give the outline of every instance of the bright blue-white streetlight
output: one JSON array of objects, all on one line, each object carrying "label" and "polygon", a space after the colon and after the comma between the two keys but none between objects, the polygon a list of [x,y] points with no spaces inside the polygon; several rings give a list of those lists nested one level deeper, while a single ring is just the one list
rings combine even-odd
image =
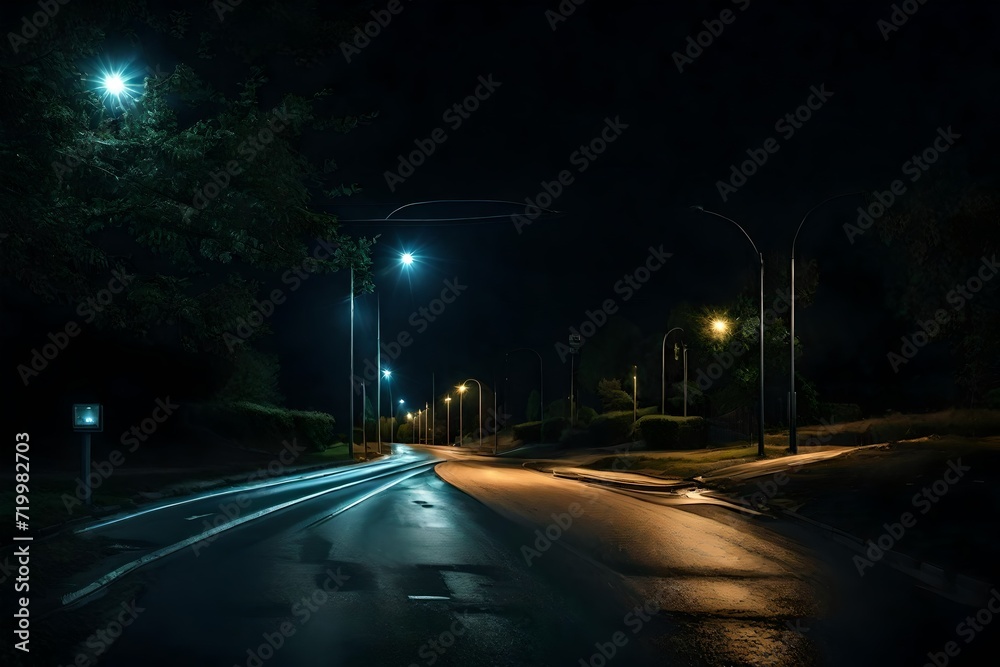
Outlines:
[{"label": "bright blue-white streetlight", "polygon": [[414,257],[412,253],[406,252],[401,254],[401,261],[404,266],[408,266],[412,265],[414,261]]},{"label": "bright blue-white streetlight", "polygon": [[102,102],[110,102],[112,108],[122,108],[126,102],[130,102],[141,94],[141,87],[131,82],[138,77],[135,73],[131,73],[124,68],[119,69],[103,68],[94,82],[96,88],[100,91]]}]

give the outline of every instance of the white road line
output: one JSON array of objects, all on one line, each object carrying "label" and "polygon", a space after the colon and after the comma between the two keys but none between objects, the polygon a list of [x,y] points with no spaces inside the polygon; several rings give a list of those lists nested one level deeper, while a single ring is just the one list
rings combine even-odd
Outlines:
[{"label": "white road line", "polygon": [[[364,466],[373,466],[380,463],[387,463],[392,460],[387,458],[360,464],[348,466],[344,469],[339,469],[311,474],[255,485],[244,485],[236,487],[230,487],[225,490],[187,498],[170,503],[142,510],[122,516],[84,526],[75,530],[73,534],[79,534],[146,514],[182,505],[189,503],[244,491],[256,490],[278,485],[310,480],[326,476],[336,476],[354,472]],[[402,463],[395,460],[397,464]]]},{"label": "white road line", "polygon": [[[79,590],[63,596],[61,601],[64,606],[72,603],[102,588],[125,574],[215,535],[253,520],[292,506],[348,487],[392,474],[398,474],[398,470],[352,482],[273,506],[250,514],[163,548],[157,550],[119,567]],[[423,471],[418,470],[369,494],[326,517],[330,518],[356,505],[383,490]],[[440,462],[436,460],[419,464],[417,468],[435,465]]]}]

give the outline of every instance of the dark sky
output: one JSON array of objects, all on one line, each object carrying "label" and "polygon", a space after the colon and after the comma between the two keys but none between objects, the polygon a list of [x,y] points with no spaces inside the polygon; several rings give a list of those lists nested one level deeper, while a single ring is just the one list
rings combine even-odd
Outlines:
[{"label": "dark sky", "polygon": [[[941,127],[962,135],[933,167],[982,176],[996,173],[998,75],[997,6],[978,2],[911,2],[916,12],[885,37],[877,22],[890,19],[894,6],[880,2],[705,2],[636,4],[585,1],[553,29],[545,11],[558,11],[559,4],[402,2],[403,10],[349,62],[339,55],[306,73],[276,56],[269,67],[274,100],[288,89],[334,89],[336,110],[347,114],[379,110],[377,121],[332,142],[308,144],[306,151],[318,160],[335,159],[344,182],[358,182],[365,191],[334,210],[347,220],[381,217],[408,202],[459,199],[525,200],[568,169],[575,179],[550,206],[563,214],[541,218],[518,231],[510,219],[444,225],[347,223],[350,232],[381,235],[375,254],[384,341],[409,331],[414,341],[393,361],[395,397],[429,401],[432,372],[441,387],[472,376],[487,382],[503,374],[503,351],[530,346],[545,356],[548,395],[553,398],[568,386],[568,372],[553,347],[608,297],[620,301],[620,315],[651,333],[661,329],[673,304],[728,301],[755,279],[756,260],[744,236],[727,222],[685,210],[696,203],[741,222],[764,254],[787,260],[792,234],[803,213],[833,193],[887,187],[913,154],[931,146]],[[855,400],[858,379],[873,380],[885,395],[899,395],[922,378],[933,381],[940,355],[928,354],[895,376],[884,359],[888,346],[915,326],[885,311],[883,285],[899,251],[880,244],[873,230],[851,244],[841,228],[859,203],[847,198],[818,211],[801,236],[797,254],[820,262],[820,288],[815,305],[799,312],[798,331],[806,350],[801,370],[832,400]],[[339,411],[347,393],[347,275],[311,277],[275,314],[273,338],[264,344],[281,355],[284,391],[292,404]],[[383,174],[440,127],[448,137],[411,176],[391,190]],[[650,245],[674,254],[627,303],[613,291],[617,280],[645,263]],[[715,184],[773,137],[779,147],[747,182],[723,201]],[[357,299],[356,369],[374,355],[374,295]],[[438,296],[448,280],[468,286],[422,334],[408,319]],[[571,155],[599,135],[610,117],[628,126],[581,174]],[[457,129],[442,114],[476,89],[481,76],[501,83]],[[680,73],[673,58],[725,11],[732,20]],[[791,136],[774,125],[822,87],[831,94]],[[175,57],[168,41],[145,44],[137,57],[172,67]],[[469,207],[439,206],[418,209],[421,216],[440,217],[471,213]],[[400,250],[416,252],[419,261],[405,273],[396,264]],[[515,209],[481,206],[476,215],[506,213]],[[232,12],[252,14],[254,3],[243,3]],[[517,362],[530,369],[531,356]]]}]

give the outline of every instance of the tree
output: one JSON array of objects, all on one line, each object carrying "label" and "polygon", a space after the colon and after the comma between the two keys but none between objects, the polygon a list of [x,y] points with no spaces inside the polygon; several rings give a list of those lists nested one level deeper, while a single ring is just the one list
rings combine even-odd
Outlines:
[{"label": "tree", "polygon": [[283,399],[278,387],[278,378],[280,367],[276,356],[262,353],[252,348],[245,348],[239,350],[232,358],[233,370],[227,383],[220,392],[218,398],[224,401],[246,401],[268,405],[279,405]]},{"label": "tree", "polygon": [[619,379],[612,379],[602,378],[597,385],[597,390],[598,396],[601,402],[603,412],[626,410],[631,410],[633,406],[633,397],[623,390]]},{"label": "tree", "polygon": [[[891,272],[889,299],[899,316],[909,322],[918,322],[929,338],[948,342],[953,361],[951,368],[952,376],[970,406],[976,405],[989,390],[1000,383],[1000,339],[995,335],[1000,323],[1000,281],[997,277],[996,259],[1000,214],[1000,184],[994,179],[977,179],[941,165],[922,179],[920,183],[877,222],[879,235],[883,242],[900,248],[897,270]],[[909,360],[898,355],[893,368],[904,368]]]},{"label": "tree", "polygon": [[[106,3],[70,3],[39,37],[0,66],[0,82],[7,94],[0,113],[0,222],[7,236],[0,245],[0,273],[6,283],[31,292],[42,301],[79,309],[111,284],[125,286],[109,303],[87,310],[96,326],[129,333],[139,340],[167,341],[187,351],[206,350],[229,357],[268,328],[251,323],[273,305],[259,292],[259,276],[290,277],[354,267],[358,292],[371,291],[370,252],[374,239],[344,236],[334,215],[317,211],[312,204],[318,194],[333,197],[357,193],[357,185],[332,185],[298,148],[304,132],[349,132],[373,120],[375,113],[340,118],[323,111],[330,90],[303,96],[270,90],[268,72],[254,61],[268,53],[247,34],[226,30],[222,53],[209,48],[220,29],[215,10],[203,8],[196,16],[176,11],[167,18],[157,16],[141,2],[113,1]],[[186,63],[136,82],[136,99],[111,110],[95,88],[100,72],[92,65],[106,35],[131,31],[173,35],[179,48],[207,59],[237,53],[247,64],[236,96],[221,93]],[[270,42],[286,28],[302,31],[310,19],[277,6],[268,6]],[[208,27],[192,41],[191,20]],[[331,35],[299,43],[328,46]],[[263,90],[277,103],[261,104]],[[316,33],[329,23],[313,20]]]}]

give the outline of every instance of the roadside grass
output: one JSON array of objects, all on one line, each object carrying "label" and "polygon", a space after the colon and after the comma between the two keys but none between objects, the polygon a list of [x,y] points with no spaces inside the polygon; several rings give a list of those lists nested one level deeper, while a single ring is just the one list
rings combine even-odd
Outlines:
[{"label": "roadside grass", "polygon": [[[676,451],[641,452],[612,456],[604,456],[579,466],[586,469],[647,474],[668,478],[687,479],[729,466],[758,460],[756,445],[739,444],[739,445],[708,449]],[[765,458],[770,459],[777,458],[787,455],[787,446],[768,444],[765,437]]]},{"label": "roadside grass", "polygon": [[932,413],[918,414],[891,414],[886,416],[839,424],[799,426],[797,430],[802,439],[813,436],[820,437],[825,435],[848,434],[861,436],[867,432],[872,438],[872,444],[918,438],[934,435],[950,435],[972,437],[980,437],[1000,434],[1000,410],[978,409],[951,409]]},{"label": "roadside grass", "polygon": [[[949,436],[924,438],[864,448],[830,459],[795,468],[783,478],[769,475],[734,483],[712,484],[716,488],[752,504],[762,499],[780,516],[783,509],[793,510],[809,518],[845,531],[864,540],[875,540],[887,530],[885,525],[899,523],[903,512],[910,512],[916,520],[892,548],[907,555],[995,583],[1000,583],[1000,571],[995,556],[998,549],[996,531],[989,528],[1000,510],[1000,496],[993,491],[1000,482],[1000,437],[976,438]],[[943,477],[949,462],[959,460],[971,469],[935,501],[923,501],[916,497]]]}]

